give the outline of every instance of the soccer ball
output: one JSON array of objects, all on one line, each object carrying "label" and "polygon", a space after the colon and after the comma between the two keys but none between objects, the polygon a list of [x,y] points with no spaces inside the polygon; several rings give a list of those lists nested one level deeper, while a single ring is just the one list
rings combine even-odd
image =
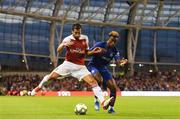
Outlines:
[{"label": "soccer ball", "polygon": [[76,115],[85,115],[87,111],[87,106],[86,105],[82,103],[78,103],[75,107],[74,111]]}]

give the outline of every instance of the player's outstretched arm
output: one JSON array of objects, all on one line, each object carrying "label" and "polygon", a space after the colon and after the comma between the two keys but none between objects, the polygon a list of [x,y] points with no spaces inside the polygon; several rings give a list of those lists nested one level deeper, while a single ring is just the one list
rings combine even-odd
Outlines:
[{"label": "player's outstretched arm", "polygon": [[103,48],[99,47],[95,47],[94,49],[90,50],[87,51],[87,55],[90,56],[94,55],[95,54],[99,54],[105,52],[105,50]]}]

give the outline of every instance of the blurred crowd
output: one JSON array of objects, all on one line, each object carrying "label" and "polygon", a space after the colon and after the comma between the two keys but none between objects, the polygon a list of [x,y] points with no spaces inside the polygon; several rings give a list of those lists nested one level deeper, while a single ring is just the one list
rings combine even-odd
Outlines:
[{"label": "blurred crowd", "polygon": [[[150,73],[148,72],[144,73],[140,72],[142,73],[135,73],[133,77],[121,76],[116,77],[115,79],[120,90],[123,91],[180,91],[180,78],[177,73],[173,72],[154,72]],[[10,75],[2,76],[0,79],[0,95],[20,95],[20,92],[24,90],[29,91],[30,91],[39,84],[43,77],[44,76],[36,75],[29,75],[25,74],[27,75]],[[80,82],[76,79],[72,77],[68,77],[64,78],[60,78],[56,80],[49,81],[44,85],[43,90],[50,91],[56,91],[65,90],[76,91],[80,90],[83,91],[87,91],[91,90],[91,88],[88,84],[83,81]]]},{"label": "blurred crowd", "polygon": [[180,91],[180,76],[175,72],[169,72],[165,71],[167,72],[147,72],[135,73],[133,77],[128,78],[126,77],[122,77],[116,78],[116,82],[117,82],[119,88],[123,91]]},{"label": "blurred crowd", "polygon": [[[26,91],[30,91],[37,86],[41,81],[43,77],[44,76],[36,75],[10,75],[6,76],[3,76],[0,81],[0,88],[1,94],[14,95],[20,95],[20,92],[26,90]],[[51,80],[45,83],[42,90],[49,91],[58,91],[62,90],[63,91],[67,90],[74,91],[82,90],[87,91],[91,89],[89,85],[83,81],[79,82],[76,78],[71,77],[68,77],[64,78],[60,78],[56,80]]]}]

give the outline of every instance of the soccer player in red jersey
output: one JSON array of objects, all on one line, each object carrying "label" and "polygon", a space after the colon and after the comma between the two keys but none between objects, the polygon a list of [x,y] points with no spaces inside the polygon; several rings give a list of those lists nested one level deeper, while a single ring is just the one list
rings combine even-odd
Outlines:
[{"label": "soccer player in red jersey", "polygon": [[64,39],[60,45],[58,46],[57,51],[60,54],[65,47],[66,49],[65,61],[51,72],[51,73],[45,76],[40,83],[36,88],[32,90],[31,95],[34,95],[42,88],[43,84],[49,80],[53,80],[58,78],[60,76],[72,76],[80,80],[80,81],[83,80],[92,86],[92,90],[93,90],[95,96],[97,96],[100,101],[104,110],[108,109],[110,101],[111,102],[113,98],[113,97],[110,98],[106,100],[105,99],[102,93],[102,91],[94,77],[93,77],[84,64],[85,56],[86,54],[90,55],[97,54],[101,52],[102,52],[100,48],[97,47],[90,51],[87,49],[89,49],[88,42],[88,38],[86,35],[82,35],[81,32],[81,25],[79,24],[73,24],[72,29],[72,34]]}]

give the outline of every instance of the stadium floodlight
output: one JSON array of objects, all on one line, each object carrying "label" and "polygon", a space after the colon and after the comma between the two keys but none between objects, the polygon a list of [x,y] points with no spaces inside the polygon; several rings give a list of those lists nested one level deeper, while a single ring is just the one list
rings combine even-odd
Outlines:
[{"label": "stadium floodlight", "polygon": [[151,69],[148,71],[151,73],[154,71]]},{"label": "stadium floodlight", "polygon": [[143,64],[139,64],[139,67],[143,67],[144,65]]}]

